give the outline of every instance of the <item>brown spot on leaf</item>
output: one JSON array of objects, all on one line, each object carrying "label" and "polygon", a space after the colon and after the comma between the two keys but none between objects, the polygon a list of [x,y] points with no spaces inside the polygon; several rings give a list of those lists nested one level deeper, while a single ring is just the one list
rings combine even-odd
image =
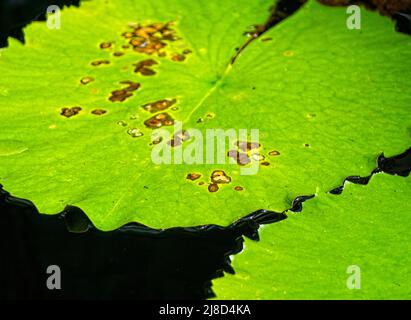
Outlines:
[{"label": "brown spot on leaf", "polygon": [[208,189],[209,192],[214,193],[212,192],[217,192],[219,190],[219,186],[217,184],[213,183],[211,184],[209,184]]},{"label": "brown spot on leaf", "polygon": [[112,95],[115,96],[121,96],[127,94],[127,90],[120,89],[122,90],[118,90],[112,91]]},{"label": "brown spot on leaf", "polygon": [[243,191],[243,187],[239,186],[237,186],[233,189],[236,191]]},{"label": "brown spot on leaf", "polygon": [[85,85],[90,83],[90,82],[94,81],[94,78],[88,76],[86,77],[85,77],[80,80],[81,84]]},{"label": "brown spot on leaf", "polygon": [[189,49],[185,49],[185,51],[184,49],[182,53],[185,55],[191,54],[192,52],[193,51]]},{"label": "brown spot on leaf", "polygon": [[246,152],[250,151],[254,149],[258,149],[260,146],[260,144],[255,142],[241,141],[237,141],[235,144],[239,149],[245,152]]},{"label": "brown spot on leaf", "polygon": [[168,109],[168,108],[176,103],[176,99],[164,99],[155,102],[149,103],[145,105],[142,106],[144,110],[145,110],[152,113],[156,113],[156,112]]},{"label": "brown spot on leaf", "polygon": [[122,52],[115,52],[114,51],[113,56],[118,57],[120,57],[124,55],[126,53]]},{"label": "brown spot on leaf", "polygon": [[144,76],[151,76],[157,73],[149,67],[156,65],[157,64],[159,63],[152,59],[148,59],[139,62],[135,64],[132,65],[135,66],[135,70],[134,68],[135,73],[139,73]]},{"label": "brown spot on leaf", "polygon": [[190,139],[190,135],[189,134],[185,129],[174,134],[174,138],[169,141],[168,142],[169,145],[173,147],[180,146],[183,142],[188,140]]},{"label": "brown spot on leaf", "polygon": [[100,44],[100,48],[102,49],[106,49],[111,47],[112,46],[112,42],[104,42]]},{"label": "brown spot on leaf", "polygon": [[163,137],[157,137],[159,138],[155,138],[151,143],[152,145],[156,145],[162,142],[163,141]]},{"label": "brown spot on leaf", "polygon": [[[128,98],[132,96],[132,94],[127,92],[128,91],[122,90],[112,91],[112,96],[108,99],[112,102],[122,102],[126,100]],[[124,91],[127,93],[121,94],[118,93],[122,92]]]},{"label": "brown spot on leaf", "polygon": [[182,141],[177,139],[178,140],[174,139],[172,139],[166,143],[172,147],[176,147],[181,145],[182,143]]},{"label": "brown spot on leaf", "polygon": [[164,113],[162,113],[157,115],[154,117],[158,120],[162,120],[166,119],[166,114]]},{"label": "brown spot on leaf", "polygon": [[133,129],[129,129],[127,132],[130,136],[134,138],[143,136],[144,134],[140,130],[136,128],[131,128]]},{"label": "brown spot on leaf", "polygon": [[103,114],[107,113],[107,111],[103,109],[95,109],[91,111],[92,114],[100,116],[101,115],[105,115]]},{"label": "brown spot on leaf", "polygon": [[219,184],[223,184],[230,183],[231,181],[231,177],[227,176],[225,172],[222,170],[215,170],[211,175],[211,179],[212,183]]},{"label": "brown spot on leaf", "polygon": [[227,156],[232,158],[237,161],[238,156],[239,152],[235,150],[230,150],[229,152],[228,150]]},{"label": "brown spot on leaf", "polygon": [[184,130],[177,132],[174,136],[174,138],[182,141],[186,141],[190,139],[190,135],[188,131]]},{"label": "brown spot on leaf", "polygon": [[135,65],[137,69],[141,66],[149,67],[154,65],[158,64],[158,62],[152,59],[147,59],[142,61],[141,61],[136,64]]},{"label": "brown spot on leaf", "polygon": [[273,150],[268,153],[270,156],[279,156],[280,154],[280,152],[276,150]]},{"label": "brown spot on leaf", "polygon": [[154,28],[146,27],[142,27],[138,29],[134,32],[135,35],[144,39],[149,39],[151,35],[152,34],[158,31]]},{"label": "brown spot on leaf", "polygon": [[136,46],[132,49],[135,51],[140,53],[144,53],[150,55],[152,55],[155,51],[155,49],[151,47],[146,47],[146,45],[143,46],[145,47],[136,47]]},{"label": "brown spot on leaf", "polygon": [[138,46],[142,46],[140,45],[146,40],[142,39],[140,39],[134,38],[130,40],[129,43],[131,45],[134,47]]},{"label": "brown spot on leaf", "polygon": [[149,128],[156,129],[154,128],[159,128],[163,126],[170,126],[174,124],[174,119],[167,113],[161,113],[159,114],[154,116],[145,121],[144,124]]},{"label": "brown spot on leaf", "polygon": [[201,176],[201,174],[197,173],[189,173],[186,177],[186,179],[193,181],[194,181],[200,178]]},{"label": "brown spot on leaf", "polygon": [[149,68],[141,68],[139,71],[141,75],[146,76],[152,76],[156,74],[157,73],[153,70]]},{"label": "brown spot on leaf", "polygon": [[121,81],[120,84],[124,84],[129,85],[124,89],[129,92],[130,92],[138,90],[140,86],[140,83],[129,81]]},{"label": "brown spot on leaf", "polygon": [[129,24],[133,31],[126,32],[121,35],[129,41],[130,45],[134,46],[132,50],[149,55],[156,53],[160,56],[164,56],[164,51],[162,51],[167,45],[166,41],[174,41],[179,38],[175,35],[176,31],[171,28],[173,23],[155,23],[146,25],[136,24]]},{"label": "brown spot on leaf", "polygon": [[124,38],[129,39],[133,37],[135,35],[131,32],[124,32],[122,35]]},{"label": "brown spot on leaf", "polygon": [[167,26],[166,24],[162,23],[154,23],[150,25],[157,30],[161,30]]},{"label": "brown spot on leaf", "polygon": [[245,165],[251,162],[251,161],[247,154],[241,153],[240,152],[237,159],[237,163],[240,165]]},{"label": "brown spot on leaf", "polygon": [[234,159],[237,163],[238,164],[243,166],[251,162],[251,161],[247,154],[246,153],[242,153],[235,150],[230,150],[229,152],[228,150],[227,156]]},{"label": "brown spot on leaf", "polygon": [[68,118],[78,114],[82,109],[81,107],[77,106],[70,108],[62,108],[60,114],[63,116]]},{"label": "brown spot on leaf", "polygon": [[268,166],[271,164],[269,162],[265,161],[260,163],[262,164],[260,165],[264,166]]},{"label": "brown spot on leaf", "polygon": [[129,81],[123,81],[119,83],[128,85],[125,89],[121,89],[112,91],[110,96],[109,99],[111,102],[122,102],[133,95],[133,91],[137,90],[140,86],[140,84],[135,82]]},{"label": "brown spot on leaf", "polygon": [[171,58],[173,61],[180,62],[184,61],[186,58],[185,56],[181,54],[176,53],[174,54],[173,54]]},{"label": "brown spot on leaf", "polygon": [[105,60],[96,60],[98,61],[94,61],[90,64],[93,66],[98,66],[106,64],[106,65],[111,63],[109,62],[111,61]]}]

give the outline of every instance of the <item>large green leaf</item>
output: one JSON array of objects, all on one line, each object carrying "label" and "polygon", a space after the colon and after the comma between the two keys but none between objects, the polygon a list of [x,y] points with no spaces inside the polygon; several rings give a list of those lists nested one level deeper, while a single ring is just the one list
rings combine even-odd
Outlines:
[{"label": "large green leaf", "polygon": [[[263,228],[260,243],[249,241],[245,242],[246,249],[244,253],[235,257],[233,263],[236,273],[214,281],[214,289],[218,298],[235,299],[411,299],[410,254],[411,240],[409,232],[411,205],[408,200],[411,193],[411,180],[383,174],[375,175],[368,186],[347,184],[342,195],[338,196],[324,194],[306,203],[302,214],[292,215],[283,222]],[[351,289],[347,287],[347,281],[354,271],[346,269],[350,266],[358,266],[360,273],[360,289]]]},{"label": "large green leaf", "polygon": [[[265,22],[271,1],[156,1],[96,0],[82,4],[82,8],[63,10],[61,30],[49,30],[44,23],[34,23],[27,30],[27,46],[13,42],[2,54],[0,60],[0,181],[15,195],[33,200],[42,213],[56,213],[68,204],[82,207],[99,229],[112,229],[130,221],[138,221],[154,227],[184,226],[208,223],[227,224],[239,217],[260,208],[282,210],[289,207],[291,199],[300,194],[323,193],[338,185],[348,174],[367,174],[375,165],[376,155],[383,151],[392,154],[401,152],[409,145],[411,96],[406,94],[410,81],[411,42],[409,37],[395,33],[389,20],[370,12],[363,12],[361,30],[347,30],[345,8],[327,8],[311,1],[296,14],[271,30],[245,49],[232,67],[229,63],[236,50],[245,40],[243,33],[249,25]],[[176,99],[178,110],[167,110],[175,119],[183,121],[185,129],[259,129],[262,153],[271,165],[261,166],[257,175],[241,175],[240,166],[231,164],[155,165],[151,159],[151,129],[145,128],[143,122],[152,116],[142,105],[165,98]],[[133,64],[149,57],[120,47],[127,42],[121,35],[129,22],[146,23],[175,21],[175,28],[182,39],[166,46],[167,57],[152,57],[160,64],[153,67],[157,74],[148,78],[134,72]],[[110,92],[121,88],[124,80],[139,82],[142,87],[124,102],[109,102]],[[207,189],[211,172],[223,169],[233,180],[212,194]],[[69,118],[60,115],[61,108],[82,107],[79,114]],[[183,62],[170,60],[170,55],[187,49],[192,51]],[[135,139],[126,132],[134,127],[145,134]],[[91,67],[91,61],[110,60],[110,65]],[[199,180],[190,181],[185,177],[192,172],[203,174]],[[103,41],[115,41],[111,49],[99,49]],[[97,107],[107,111],[102,117],[90,114]],[[96,80],[84,86],[79,81],[87,75]],[[126,51],[124,56],[114,58],[113,51]],[[280,151],[280,156],[268,156],[272,150]],[[119,121],[127,122],[127,127],[118,126]],[[244,191],[233,190],[240,185]]]}]

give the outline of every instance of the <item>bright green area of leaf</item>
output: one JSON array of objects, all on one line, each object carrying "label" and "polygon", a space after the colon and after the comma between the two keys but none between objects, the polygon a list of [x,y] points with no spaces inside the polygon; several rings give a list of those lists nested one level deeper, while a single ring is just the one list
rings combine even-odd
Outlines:
[{"label": "bright green area of leaf", "polygon": [[[112,229],[130,221],[136,221],[155,227],[187,226],[210,223],[225,225],[242,216],[260,208],[284,210],[296,195],[325,192],[338,185],[348,174],[367,174],[375,165],[375,158],[382,150],[391,155],[401,152],[409,145],[411,96],[407,94],[410,79],[411,41],[409,37],[394,32],[392,22],[374,13],[363,11],[361,31],[347,30],[345,8],[330,8],[311,2],[293,16],[265,34],[271,41],[256,40],[242,54],[233,67],[228,67],[230,59],[245,38],[242,34],[249,25],[265,22],[271,1],[154,1],[94,1],[83,3],[80,9],[67,9],[62,12],[61,30],[48,30],[45,23],[35,23],[26,29],[27,43],[24,47],[14,42],[0,54],[0,180],[14,195],[31,199],[43,213],[56,213],[68,204],[81,207],[100,229]],[[261,150],[271,166],[261,166],[257,175],[241,175],[239,166],[231,164],[155,165],[151,161],[150,131],[142,123],[152,115],[142,109],[141,105],[165,98],[176,98],[179,110],[168,112],[190,129],[259,129]],[[129,22],[165,22],[176,21],[176,28],[182,39],[167,48],[168,58],[153,58],[160,63],[153,78],[134,74],[132,64],[148,56],[127,51],[123,57],[114,58],[111,51],[98,49],[102,41],[115,41],[115,51],[125,43],[121,36]],[[138,81],[143,86],[122,104],[107,101],[111,91],[122,88],[119,82],[125,80]],[[207,188],[211,171],[222,168],[233,180],[230,184],[221,186],[217,193],[208,193]],[[79,115],[69,118],[59,115],[61,108],[77,105],[83,108]],[[194,51],[184,62],[170,61],[170,53],[187,49]],[[132,138],[125,132],[134,126],[144,132],[144,137]],[[92,67],[89,62],[105,58],[111,61],[109,66]],[[191,172],[201,173],[203,177],[195,183],[184,178]],[[99,117],[89,113],[96,108],[105,108],[109,113]],[[92,76],[96,81],[84,86],[78,81],[85,76]],[[10,148],[10,141],[18,141],[12,152],[1,152]],[[281,156],[269,157],[270,150],[280,151]],[[128,123],[127,128],[116,125],[120,119]],[[216,115],[211,120],[205,116],[210,112]],[[233,190],[238,185],[245,189],[240,192]],[[198,186],[198,181],[204,181],[206,185]]]},{"label": "bright green area of leaf", "polygon": [[[288,219],[280,223],[264,227],[261,231],[261,242],[246,241],[244,253],[234,257],[233,265],[237,273],[233,276],[229,275],[214,281],[214,289],[219,299],[229,299],[411,299],[410,253],[411,241],[409,230],[411,223],[411,206],[409,199],[411,192],[411,179],[379,174],[366,186],[347,184],[343,195],[322,194],[317,198],[306,203],[302,214],[290,214]],[[346,269],[353,264],[360,268],[360,289],[347,289],[347,280],[352,273],[348,274]]]}]

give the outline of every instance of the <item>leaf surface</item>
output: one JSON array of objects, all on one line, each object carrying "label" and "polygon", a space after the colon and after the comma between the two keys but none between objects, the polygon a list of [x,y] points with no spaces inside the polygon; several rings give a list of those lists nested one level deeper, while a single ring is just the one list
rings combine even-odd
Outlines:
[{"label": "leaf surface", "polygon": [[[229,65],[231,58],[246,39],[243,33],[250,25],[265,22],[271,2],[267,1],[141,1],[94,1],[62,11],[61,30],[49,30],[45,23],[34,23],[26,30],[27,46],[14,42],[0,54],[0,180],[14,195],[32,200],[42,213],[60,212],[67,205],[74,205],[83,209],[98,228],[108,231],[133,220],[154,227],[188,226],[211,223],[226,225],[238,218],[261,208],[279,211],[289,207],[293,197],[304,194],[323,193],[337,186],[350,174],[368,174],[375,165],[376,156],[383,151],[389,154],[399,153],[409,146],[411,122],[410,111],[411,97],[407,92],[410,78],[411,42],[409,37],[394,32],[392,22],[374,13],[363,11],[363,28],[359,31],[346,29],[346,9],[325,7],[311,1],[294,15],[269,31],[246,48],[233,66]],[[145,127],[144,122],[155,114],[145,111],[142,106],[161,99],[176,99],[177,110],[168,109],[167,113],[183,123],[185,130],[199,129],[205,135],[205,129],[258,129],[261,146],[258,151],[270,165],[260,165],[257,175],[242,175],[239,164],[226,164],[156,165],[152,162],[152,129]],[[165,57],[149,56],[121,47],[128,42],[122,35],[130,22],[146,24],[174,21],[174,28],[181,39],[167,44]],[[142,86],[123,102],[109,101],[111,91],[124,88],[120,81],[139,82]],[[231,179],[231,183],[219,185],[219,192],[208,192],[210,176],[214,170],[223,170]],[[154,59],[159,64],[152,67],[156,74],[149,77],[134,72],[134,64],[146,59]],[[62,108],[82,107],[79,113],[68,118],[61,115]],[[173,61],[170,57],[187,49],[191,51],[184,61]],[[201,179],[191,181],[186,178],[189,173],[201,173]],[[131,128],[145,135],[134,138],[127,133]],[[100,43],[112,41],[111,49],[99,49]],[[110,63],[95,67],[90,63],[107,59]],[[96,80],[84,85],[79,81],[89,76]],[[102,108],[108,113],[98,116],[90,112]],[[186,149],[192,139],[173,150]],[[113,52],[125,52],[122,57],[114,57]],[[235,191],[237,185],[244,190]]]},{"label": "leaf surface", "polygon": [[[233,265],[237,275],[228,275],[213,282],[214,291],[219,299],[409,299],[411,295],[410,288],[411,282],[409,267],[411,260],[409,253],[411,242],[409,234],[411,204],[408,200],[411,192],[411,180],[378,173],[367,186],[347,184],[342,195],[323,195],[306,203],[302,214],[290,215],[288,219],[278,224],[266,226],[261,231],[261,242],[245,241],[245,252],[234,257]],[[348,266],[359,266],[360,289],[351,289],[346,286],[354,272]]]}]

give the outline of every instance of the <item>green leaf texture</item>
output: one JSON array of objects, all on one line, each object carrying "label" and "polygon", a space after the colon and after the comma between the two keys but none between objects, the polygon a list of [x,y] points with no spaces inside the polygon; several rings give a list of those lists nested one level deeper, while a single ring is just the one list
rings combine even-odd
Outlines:
[{"label": "green leaf texture", "polygon": [[[411,205],[408,200],[411,193],[411,180],[378,173],[371,181],[367,186],[347,184],[342,195],[322,195],[304,204],[303,213],[292,215],[284,222],[264,227],[261,233],[261,242],[245,241],[245,252],[234,257],[233,265],[237,275],[228,275],[214,281],[214,290],[219,299],[411,299],[410,254],[411,240],[409,233]],[[360,289],[351,289],[347,287],[347,281],[352,274],[347,272],[348,266],[358,266],[360,271]]]},{"label": "green leaf texture", "polygon": [[[204,1],[174,0],[164,1],[96,0],[62,12],[61,30],[50,30],[45,23],[34,23],[26,29],[27,44],[23,46],[14,42],[0,54],[0,180],[14,195],[32,200],[42,213],[56,214],[67,205],[75,205],[83,209],[98,228],[108,231],[133,220],[154,227],[188,226],[211,223],[225,225],[255,210],[262,208],[280,211],[289,207],[293,197],[303,194],[321,195],[340,184],[348,174],[369,174],[379,153],[396,154],[409,147],[411,122],[409,89],[411,64],[411,39],[395,32],[390,20],[363,9],[361,30],[347,30],[345,8],[330,8],[311,1],[295,14],[253,42],[241,54],[234,65],[230,66],[230,59],[247,39],[243,34],[250,25],[266,22],[271,1]],[[175,108],[166,110],[174,119],[182,121],[185,129],[200,129],[204,134],[206,129],[258,129],[260,134],[260,153],[270,165],[261,165],[257,175],[242,175],[238,164],[205,164],[155,165],[152,161],[151,129],[143,123],[153,115],[141,106],[161,99],[176,99]],[[174,28],[181,39],[166,45],[166,57],[151,56],[121,47],[129,42],[122,35],[130,22],[145,24],[174,21]],[[110,102],[110,92],[123,88],[121,81],[139,82],[142,86],[123,102]],[[213,170],[223,170],[232,180],[211,194],[207,188]],[[155,75],[148,77],[134,72],[134,64],[145,59],[156,60]],[[80,113],[68,118],[60,115],[62,108],[82,107]],[[191,50],[184,61],[173,61],[172,55]],[[193,182],[185,177],[190,173],[200,173],[201,178]],[[145,135],[135,138],[126,133],[134,128]],[[92,61],[109,60],[108,65],[92,66]],[[79,81],[90,76],[96,80],[85,85]],[[102,42],[113,42],[111,48],[99,49]],[[108,112],[99,116],[90,113],[97,108]],[[122,51],[125,55],[117,57],[112,54]],[[270,156],[270,151],[278,151],[280,155]]]}]

